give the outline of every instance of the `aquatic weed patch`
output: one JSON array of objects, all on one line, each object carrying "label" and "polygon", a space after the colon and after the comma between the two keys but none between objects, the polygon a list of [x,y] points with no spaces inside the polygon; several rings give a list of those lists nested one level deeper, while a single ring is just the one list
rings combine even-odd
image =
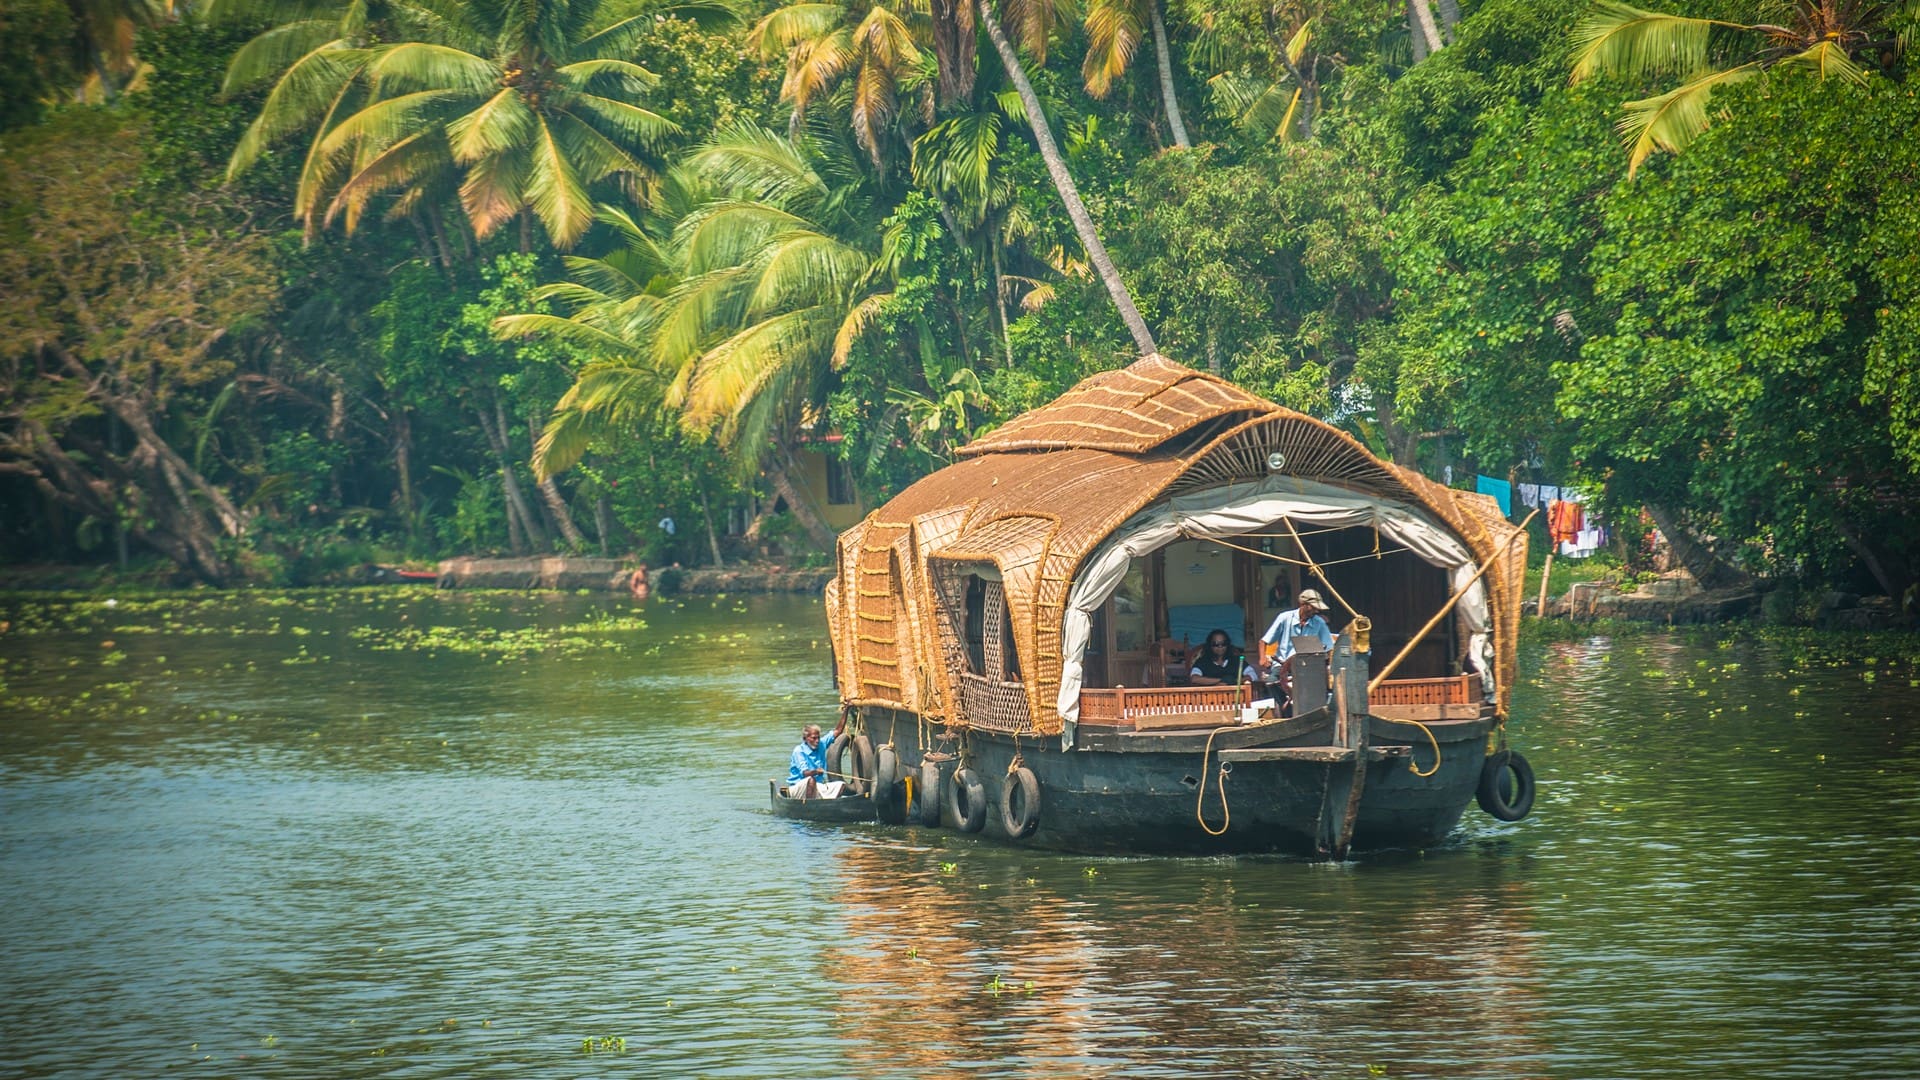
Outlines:
[{"label": "aquatic weed patch", "polygon": [[645,632],[648,622],[636,615],[606,614],[559,626],[503,628],[471,624],[354,628],[348,637],[376,651],[445,653],[475,655],[498,659],[515,659],[531,656],[573,656],[591,654],[620,654],[628,651],[632,643],[623,636]]}]

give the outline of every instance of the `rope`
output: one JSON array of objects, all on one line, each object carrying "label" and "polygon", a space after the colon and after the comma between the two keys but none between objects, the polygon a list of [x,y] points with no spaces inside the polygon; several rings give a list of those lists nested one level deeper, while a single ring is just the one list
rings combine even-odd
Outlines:
[{"label": "rope", "polygon": [[1407,549],[1399,548],[1358,556],[1316,563],[1240,546],[1214,537],[1206,537],[1207,542],[1289,565],[1311,568],[1315,566],[1327,567],[1362,561],[1382,559],[1387,554],[1409,553]]},{"label": "rope", "polygon": [[[1432,768],[1425,772],[1421,772],[1413,758],[1409,754],[1409,771],[1419,778],[1431,777],[1439,769],[1442,757],[1437,738],[1427,725],[1415,720],[1378,717],[1386,722],[1415,726],[1428,737],[1435,753],[1435,762]],[[1373,718],[1371,712],[1368,718]]]},{"label": "rope", "polygon": [[1296,547],[1307,560],[1305,564],[1343,607],[1356,617],[1360,617],[1360,613],[1349,603],[1344,598],[1332,584],[1321,569],[1319,565],[1312,560],[1290,518],[1283,518],[1295,541]]},{"label": "rope", "polygon": [[1405,647],[1368,683],[1367,689],[1369,694],[1378,687],[1455,605],[1465,596],[1467,592],[1511,547],[1513,540],[1526,535],[1526,525],[1539,513],[1537,509],[1523,521],[1520,529],[1511,535],[1505,543],[1481,565],[1468,582],[1461,586],[1449,599],[1409,641]]},{"label": "rope", "polygon": [[1202,776],[1196,800],[1196,819],[1200,826],[1208,835],[1217,837],[1226,833],[1231,825],[1231,813],[1226,791],[1228,774],[1224,761],[1219,768],[1218,786],[1224,817],[1222,826],[1216,831],[1206,823],[1202,810],[1207,782],[1207,762],[1211,752],[1211,746],[1215,736],[1223,731],[1232,730],[1223,726],[1210,732],[1203,754],[1201,770]]}]

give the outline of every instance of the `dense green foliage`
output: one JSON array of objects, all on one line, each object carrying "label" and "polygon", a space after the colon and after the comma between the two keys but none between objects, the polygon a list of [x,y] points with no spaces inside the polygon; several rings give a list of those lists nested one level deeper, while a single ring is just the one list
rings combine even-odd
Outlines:
[{"label": "dense green foliage", "polygon": [[[31,44],[74,40],[68,6],[25,3],[5,16],[13,64],[0,89],[0,483],[5,557],[100,561],[144,546],[206,580],[302,579],[346,562],[483,550],[608,550],[690,562],[826,541],[797,465],[807,452],[839,456],[869,506],[943,462],[956,445],[1137,352],[1100,263],[1063,203],[1062,166],[1160,351],[1349,429],[1380,453],[1429,473],[1584,484],[1624,519],[1649,506],[1703,570],[1904,591],[1920,577],[1920,114],[1897,19],[1862,29],[1841,78],[1788,59],[1712,87],[1712,125],[1629,150],[1613,130],[1625,102],[1658,100],[1680,75],[1593,48],[1590,11],[1542,0],[1449,4],[1218,0],[1087,4],[1079,23],[1062,7],[1016,3],[867,5],[464,4],[449,21],[402,3],[330,8],[259,0],[142,31],[139,75],[110,103],[74,103],[87,66]],[[1678,14],[1759,21],[1760,5],[1699,4]],[[1724,67],[1750,58],[1714,46],[1699,60]],[[1434,51],[1409,12],[1437,17]]]}]

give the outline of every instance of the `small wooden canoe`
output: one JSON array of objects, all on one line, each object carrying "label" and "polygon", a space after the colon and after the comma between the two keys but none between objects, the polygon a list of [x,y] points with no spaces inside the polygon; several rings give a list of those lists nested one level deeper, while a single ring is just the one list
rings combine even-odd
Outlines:
[{"label": "small wooden canoe", "polygon": [[801,820],[837,823],[867,822],[877,820],[874,801],[866,795],[854,795],[845,791],[837,798],[796,799],[788,797],[786,785],[776,777],[769,781],[772,811],[777,816]]}]

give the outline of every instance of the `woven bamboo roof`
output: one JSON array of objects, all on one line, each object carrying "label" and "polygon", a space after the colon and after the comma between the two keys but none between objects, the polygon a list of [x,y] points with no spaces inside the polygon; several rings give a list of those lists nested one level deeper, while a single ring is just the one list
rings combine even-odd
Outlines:
[{"label": "woven bamboo roof", "polygon": [[952,723],[983,724],[983,718],[959,715],[949,662],[958,646],[939,626],[935,574],[942,563],[988,564],[998,569],[1026,679],[1027,710],[1009,730],[1052,735],[1062,730],[1056,703],[1061,675],[1062,617],[1075,570],[1084,558],[1134,514],[1165,496],[1270,476],[1272,454],[1284,455],[1283,473],[1414,506],[1438,520],[1480,560],[1496,559],[1487,576],[1494,617],[1499,705],[1505,710],[1513,679],[1525,543],[1507,543],[1514,531],[1490,497],[1450,489],[1376,458],[1353,438],[1321,421],[1265,401],[1220,379],[1156,355],[1085,380],[1052,403],[1026,413],[960,451],[958,462],[923,478],[841,536],[837,577],[826,592],[842,696],[848,704],[891,706]]},{"label": "woven bamboo roof", "polygon": [[1190,432],[1209,421],[1266,412],[1277,407],[1222,380],[1187,368],[1156,353],[1122,369],[1100,373],[1081,382],[1051,403],[1029,411],[955,453],[961,458],[1019,450],[1093,449],[1140,455]]}]

